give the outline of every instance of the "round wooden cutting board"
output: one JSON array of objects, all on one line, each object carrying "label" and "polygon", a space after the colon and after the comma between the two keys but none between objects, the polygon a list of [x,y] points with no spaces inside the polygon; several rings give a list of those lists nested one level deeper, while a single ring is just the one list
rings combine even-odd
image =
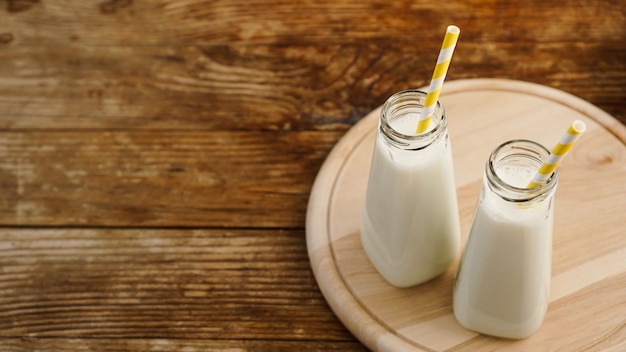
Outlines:
[{"label": "round wooden cutting board", "polygon": [[455,320],[452,309],[452,290],[458,261],[438,278],[408,289],[395,288],[386,283],[369,262],[360,244],[359,225],[380,109],[373,111],[352,127],[333,149],[318,174],[308,204],[306,231],[308,251],[315,276],[323,294],[333,310],[350,331],[369,348],[376,351],[566,351],[593,350],[626,351],[626,127],[606,113],[587,102],[561,91],[532,83],[495,79],[479,79],[446,82],[440,98],[449,120],[449,133],[452,145],[463,245],[466,239],[481,184],[484,166],[491,151],[504,141],[521,138],[534,140],[551,149],[574,119],[581,119],[587,124],[587,130],[559,167],[559,184],[556,194],[550,305],[543,324],[537,333],[527,339],[513,340],[490,337],[464,329]]}]

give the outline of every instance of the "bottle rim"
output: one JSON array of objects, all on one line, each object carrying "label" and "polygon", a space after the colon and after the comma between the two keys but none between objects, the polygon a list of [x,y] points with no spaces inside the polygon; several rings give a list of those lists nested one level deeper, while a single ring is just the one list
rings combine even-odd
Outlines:
[{"label": "bottle rim", "polygon": [[423,91],[415,89],[408,89],[396,93],[387,99],[382,108],[380,122],[380,130],[392,144],[403,149],[422,149],[432,144],[441,135],[447,131],[447,119],[444,108],[439,101],[437,101],[431,124],[436,123],[434,127],[426,132],[419,134],[406,134],[394,128],[391,123],[394,119],[409,113],[421,113],[426,97],[427,93]]},{"label": "bottle rim", "polygon": [[[535,200],[540,201],[552,195],[556,189],[558,181],[558,174],[556,169],[544,183],[536,187],[528,188],[517,187],[508,183],[499,176],[496,170],[498,164],[508,159],[517,158],[524,158],[528,161],[533,163],[537,170],[547,159],[551,152],[542,145],[534,141],[525,139],[515,139],[503,143],[494,149],[490,156],[486,166],[486,178],[491,189],[504,199],[513,202],[525,202]],[[513,150],[516,152],[509,155],[501,155],[508,150]]]}]

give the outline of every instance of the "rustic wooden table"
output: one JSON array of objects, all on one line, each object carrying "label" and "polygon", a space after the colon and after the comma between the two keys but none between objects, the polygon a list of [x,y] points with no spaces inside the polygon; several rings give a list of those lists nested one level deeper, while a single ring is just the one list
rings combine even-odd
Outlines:
[{"label": "rustic wooden table", "polygon": [[307,256],[304,227],[307,202],[314,178],[333,145],[352,125],[396,91],[428,84],[446,25],[454,23],[463,30],[446,80],[491,77],[530,81],[569,92],[596,105],[626,124],[626,2],[611,0],[480,1],[378,1],[346,0],[300,1],[258,0],[232,1],[184,0],[0,0],[0,351],[106,351],[184,351],[231,350],[366,351],[333,314],[319,290]]}]

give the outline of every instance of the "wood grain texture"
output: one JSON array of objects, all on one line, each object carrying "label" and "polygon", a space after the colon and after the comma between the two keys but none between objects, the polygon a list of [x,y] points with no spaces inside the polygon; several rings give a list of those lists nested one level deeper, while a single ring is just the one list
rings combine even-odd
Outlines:
[{"label": "wood grain texture", "polygon": [[335,321],[319,291],[312,276],[304,245],[304,235],[299,231],[263,230],[237,230],[85,229],[65,230],[1,229],[0,234],[0,313],[0,347],[4,337],[27,336],[34,338],[90,336],[94,337],[129,338],[202,339],[225,340],[252,340],[275,339],[286,342],[301,340],[350,341],[351,337]]},{"label": "wood grain texture", "polygon": [[134,351],[174,351],[197,352],[240,351],[253,351],[264,352],[287,351],[320,352],[333,351],[355,351],[364,352],[368,351],[359,342],[346,342],[292,341],[268,340],[259,339],[255,340],[195,339],[165,339],[161,338],[145,339],[124,338],[115,340],[103,338],[22,338],[20,339],[1,339],[0,344],[3,352],[37,351],[42,352],[57,352],[63,350],[69,350],[78,352],[89,351],[104,351],[111,352]]},{"label": "wood grain texture", "polygon": [[559,42],[604,41],[609,35],[616,43],[624,38],[624,4],[613,0],[598,0],[590,2],[528,1],[521,5],[497,0],[488,1],[474,0],[442,4],[424,1],[400,0],[391,3],[384,1],[333,0],[288,2],[277,0],[198,1],[194,0],[167,1],[91,0],[76,2],[68,0],[46,1],[31,1],[16,12],[14,0],[7,3],[6,10],[10,15],[4,25],[13,34],[17,43],[32,45],[74,41],[94,45],[126,44],[131,45],[174,45],[182,43],[205,43],[212,44],[235,43],[258,44],[347,43],[359,41],[386,41],[391,37],[397,42],[414,43],[417,33],[430,42],[440,42],[441,33],[432,30],[432,20],[442,23],[455,23],[463,29],[463,38],[468,41],[497,42]]},{"label": "wood grain texture", "polygon": [[381,104],[392,89],[390,75],[400,76],[413,68],[409,65],[393,66],[407,58],[408,53],[383,56],[384,50],[356,46],[345,48],[339,46],[327,47],[316,46],[290,47],[231,47],[221,46],[157,48],[151,47],[103,47],[87,48],[68,45],[60,55],[57,48],[42,49],[30,47],[16,47],[0,52],[0,59],[7,64],[0,66],[1,81],[0,106],[5,112],[0,119],[1,126],[8,129],[158,129],[263,130],[346,129],[371,109],[372,101]]},{"label": "wood grain texture", "polygon": [[327,152],[338,137],[339,133],[225,132],[161,132],[143,131],[75,132],[56,131],[52,132],[0,132],[0,192],[3,196],[0,202],[0,223],[4,225],[29,225],[143,226],[187,227],[192,226],[229,227],[298,227],[303,223],[309,191],[315,174]]},{"label": "wood grain texture", "polygon": [[[545,145],[553,145],[573,119],[583,120],[589,127],[559,168],[559,184],[556,197],[552,275],[550,304],[543,326],[531,337],[518,341],[484,336],[463,328],[455,320],[452,309],[452,294],[458,261],[440,276],[426,283],[405,289],[392,288],[374,269],[361,246],[359,229],[367,182],[368,173],[380,109],[374,111],[356,125],[340,140],[325,162],[314,185],[307,215],[307,244],[313,268],[321,289],[333,309],[350,330],[370,348],[376,351],[470,351],[502,349],[507,351],[546,350],[585,350],[590,347],[620,341],[626,337],[626,317],[623,309],[614,309],[626,305],[626,238],[622,227],[626,202],[622,196],[626,189],[626,128],[601,110],[564,92],[525,82],[483,79],[451,82],[439,98],[447,112],[463,238],[465,242],[482,182],[485,161],[492,150],[502,142],[513,139],[530,139]],[[529,110],[537,111],[531,116]]]},{"label": "wood grain texture", "polygon": [[[427,85],[434,63],[440,43],[431,42],[420,47],[394,44],[367,44],[300,46],[226,46],[124,47],[117,46],[93,47],[66,44],[56,47],[13,46],[0,51],[0,121],[0,127],[6,129],[130,129],[310,130],[331,129],[344,131],[396,91]],[[448,81],[465,78],[492,77],[520,79],[559,88],[591,102],[625,122],[626,116],[622,105],[626,94],[626,55],[623,48],[597,43],[570,43],[552,44],[510,43],[488,44],[461,41],[448,76]]]},{"label": "wood grain texture", "polygon": [[[59,1],[36,3],[7,17],[5,36],[10,39],[0,53],[3,93],[0,104],[6,115],[0,121],[0,126],[34,128],[95,128],[99,127],[148,128],[195,128],[306,129],[339,124],[344,130],[397,90],[426,85],[442,36],[420,19],[440,11],[460,17],[448,19],[464,29],[448,79],[494,77],[526,80],[562,89],[600,106],[619,119],[626,121],[621,105],[626,84],[626,65],[624,5],[614,1],[583,2],[568,6],[560,2],[542,1],[519,8],[505,4],[479,2],[441,5],[417,2],[395,2],[389,5],[356,1],[290,4],[283,2],[206,2]],[[415,32],[425,34],[415,46]],[[492,30],[506,25],[505,30]]]}]

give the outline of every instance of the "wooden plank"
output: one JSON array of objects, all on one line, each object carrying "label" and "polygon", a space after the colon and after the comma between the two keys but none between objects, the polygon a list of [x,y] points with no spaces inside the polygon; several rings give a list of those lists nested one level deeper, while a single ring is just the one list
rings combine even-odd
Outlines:
[{"label": "wooden plank", "polygon": [[0,52],[0,127],[17,129],[102,129],[113,128],[136,129],[239,129],[260,130],[331,128],[337,125],[343,130],[386,99],[391,90],[392,79],[380,81],[379,74],[385,72],[398,77],[411,68],[405,65],[392,69],[395,64],[409,55],[389,55],[381,60],[379,51],[368,52],[357,46],[351,48],[331,47],[227,47],[223,46],[158,48],[150,47],[96,47],[66,46],[63,51],[56,47],[14,47]]},{"label": "wooden plank", "polygon": [[109,352],[126,351],[174,351],[197,352],[215,352],[222,351],[226,352],[239,351],[271,352],[280,351],[327,352],[325,351],[367,352],[366,348],[356,341],[347,342],[307,341],[255,340],[242,340],[176,339],[162,338],[140,339],[131,338],[117,339],[89,338],[24,338],[0,339],[0,348],[5,352],[29,352],[33,351],[44,352],[54,352],[68,350],[77,352],[86,351],[105,351]]},{"label": "wooden plank", "polygon": [[[118,342],[129,338],[163,338],[162,344],[169,339],[211,339],[209,346],[219,346],[219,340],[229,340],[283,340],[288,347],[290,341],[319,341],[319,347],[328,342],[351,342],[355,341],[331,312],[315,283],[306,254],[304,234],[301,230],[242,230],[76,229],[0,229],[0,347],[7,342],[6,338],[25,336],[32,338],[69,337],[115,338]],[[72,341],[59,339],[61,346]],[[18,349],[31,345],[26,341]],[[35,345],[45,340],[34,340]]]},{"label": "wooden plank", "polygon": [[0,348],[5,352],[55,352],[65,350],[69,350],[77,352],[86,351],[105,351],[109,352],[124,351],[174,351],[197,352],[215,352],[222,351],[226,352],[239,351],[269,352],[282,351],[324,352],[328,351],[353,352],[367,352],[366,348],[356,341],[345,342],[341,341],[304,341],[258,340],[190,339],[179,339],[161,338],[141,339],[133,338],[115,339],[93,338],[25,338],[0,338]]},{"label": "wooden plank", "polygon": [[[437,19],[441,23],[441,34],[447,23],[455,23],[464,29],[464,39],[486,43],[501,42],[555,42],[602,41],[611,36],[617,44],[624,34],[624,4],[618,1],[602,0],[592,2],[541,0],[528,1],[522,6],[474,0],[442,4],[437,2],[394,1],[393,3],[365,2],[357,0],[335,1],[331,0],[290,2],[275,0],[200,1],[186,0],[173,2],[165,0],[143,1],[122,0],[50,1],[23,0],[7,2],[0,32],[12,33],[13,43],[24,45],[54,44],[73,41],[94,45],[126,44],[133,45],[168,45],[186,43],[251,43],[255,44],[350,43],[393,38],[395,42],[415,43],[416,39],[440,41],[440,37],[432,28],[433,22],[424,19]],[[426,39],[418,36],[427,32]]]},{"label": "wooden plank", "polygon": [[[396,91],[426,85],[430,77],[435,56],[439,44],[432,43],[421,48],[385,44],[333,46],[248,46],[240,45],[216,46],[134,47],[116,46],[94,47],[71,45],[32,47],[13,46],[0,51],[0,129],[151,129],[326,130],[331,129],[344,131]],[[612,47],[597,43],[546,44],[506,43],[487,45],[461,41],[448,75],[447,82],[463,78],[488,77],[505,77],[539,83],[567,91],[600,107],[626,124],[623,102],[626,96],[626,62],[623,58],[626,42]]]},{"label": "wooden plank", "polygon": [[0,132],[0,225],[84,226],[247,227],[303,227],[307,201],[312,182],[323,160],[342,132],[287,132],[133,131],[49,131],[45,132]]}]

